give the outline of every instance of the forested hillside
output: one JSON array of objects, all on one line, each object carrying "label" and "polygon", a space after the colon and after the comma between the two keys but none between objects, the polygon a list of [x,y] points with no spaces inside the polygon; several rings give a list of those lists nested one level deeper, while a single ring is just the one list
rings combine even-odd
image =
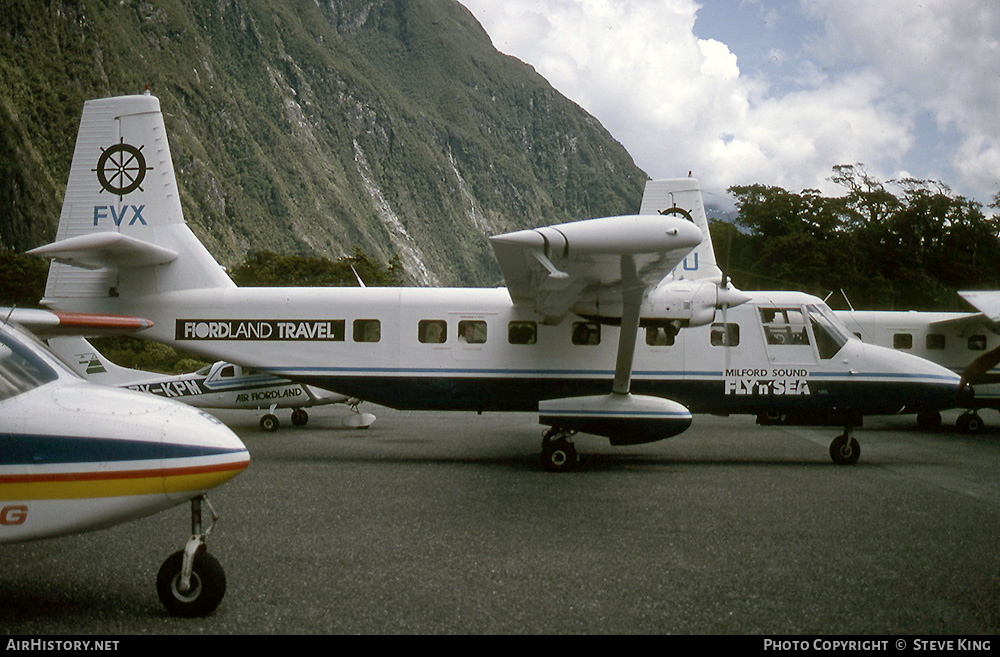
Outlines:
[{"label": "forested hillside", "polygon": [[645,177],[622,147],[590,115],[558,93],[528,65],[497,52],[474,17],[454,0],[220,0],[212,3],[199,0],[3,0],[0,7],[0,247],[22,251],[53,239],[83,102],[90,98],[142,92],[146,85],[161,100],[187,220],[221,263],[235,265],[254,249],[335,259],[359,250],[386,264],[398,256],[407,283],[494,284],[500,281],[485,235],[514,228],[636,211]]},{"label": "forested hillside", "polygon": [[[161,99],[187,220],[217,259],[237,275],[252,268],[265,284],[323,284],[351,269],[343,263],[360,258],[381,273],[369,283],[496,285],[502,281],[485,237],[506,230],[637,211],[645,175],[594,118],[558,93],[528,65],[497,52],[474,17],[454,0],[155,0],[2,0],[0,10],[0,292],[4,302],[28,303],[39,297],[46,264],[18,254],[53,239],[82,107],[86,99],[149,90]],[[714,224],[718,256],[737,285],[746,289],[803,289],[822,296],[843,290],[857,308],[964,309],[956,289],[1000,287],[999,224],[979,203],[954,195],[942,181],[878,181],[859,166],[837,165],[831,176],[844,187],[842,197],[825,197],[815,190],[790,191],[758,184],[732,187],[739,212],[737,224]]]}]

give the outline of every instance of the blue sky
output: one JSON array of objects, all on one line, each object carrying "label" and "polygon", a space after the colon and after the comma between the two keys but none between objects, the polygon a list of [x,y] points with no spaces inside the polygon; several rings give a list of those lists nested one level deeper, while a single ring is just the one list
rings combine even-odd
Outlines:
[{"label": "blue sky", "polygon": [[554,87],[589,111],[627,148],[639,166],[654,178],[683,176],[692,170],[709,197],[721,198],[730,185],[758,183],[780,186],[793,191],[814,187],[838,196],[843,190],[829,181],[833,165],[862,163],[870,173],[883,180],[910,177],[941,180],[958,193],[988,205],[1000,188],[1000,4],[990,0],[886,0],[860,2],[833,0],[459,0],[481,21],[497,49],[533,65]]}]

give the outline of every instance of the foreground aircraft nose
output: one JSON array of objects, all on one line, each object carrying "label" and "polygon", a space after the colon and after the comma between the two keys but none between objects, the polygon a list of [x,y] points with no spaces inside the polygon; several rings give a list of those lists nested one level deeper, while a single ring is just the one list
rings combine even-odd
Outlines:
[{"label": "foreground aircraft nose", "polygon": [[222,484],[236,476],[248,466],[250,458],[247,449],[238,436],[215,417],[197,409],[182,406],[172,411],[164,424],[162,469],[164,489],[169,499],[180,502],[202,494]]},{"label": "foreground aircraft nose", "polygon": [[[44,402],[36,394],[50,399],[44,416],[23,418],[21,446],[32,454],[26,471],[32,484],[26,502],[30,504],[31,537],[39,538],[100,528],[153,514],[202,494],[241,473],[249,463],[249,453],[237,435],[212,416],[188,406],[146,394],[82,383],[40,389],[14,399],[33,404]],[[53,427],[64,428],[54,436]]]}]

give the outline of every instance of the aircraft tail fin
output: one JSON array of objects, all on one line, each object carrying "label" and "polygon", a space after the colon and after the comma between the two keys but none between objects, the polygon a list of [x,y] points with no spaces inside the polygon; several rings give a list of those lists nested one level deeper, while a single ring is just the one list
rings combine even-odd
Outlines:
[{"label": "aircraft tail fin", "polygon": [[677,280],[710,280],[718,284],[723,284],[723,273],[718,266],[698,181],[692,177],[678,179],[652,180],[646,182],[641,204],[639,214],[678,214],[694,222],[703,233],[703,240],[671,273],[668,279]]},{"label": "aircraft tail fin", "polygon": [[158,98],[147,94],[93,100],[85,102],[55,242],[28,252],[52,259],[43,304],[58,309],[118,313],[129,307],[128,300],[150,294],[198,288],[233,287],[233,283],[185,223]]},{"label": "aircraft tail fin", "polygon": [[144,380],[150,378],[149,372],[122,367],[110,361],[93,346],[89,341],[82,337],[58,337],[48,339],[49,348],[55,353],[80,376],[94,383],[104,385],[117,386]]}]

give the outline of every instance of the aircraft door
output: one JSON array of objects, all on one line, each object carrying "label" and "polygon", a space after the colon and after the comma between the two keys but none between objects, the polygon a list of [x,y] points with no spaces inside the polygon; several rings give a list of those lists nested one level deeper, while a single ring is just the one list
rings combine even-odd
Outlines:
[{"label": "aircraft door", "polygon": [[805,365],[815,364],[817,359],[812,337],[808,325],[807,316],[803,309],[797,305],[787,307],[759,307],[759,315],[769,362],[776,365],[794,364]]}]

